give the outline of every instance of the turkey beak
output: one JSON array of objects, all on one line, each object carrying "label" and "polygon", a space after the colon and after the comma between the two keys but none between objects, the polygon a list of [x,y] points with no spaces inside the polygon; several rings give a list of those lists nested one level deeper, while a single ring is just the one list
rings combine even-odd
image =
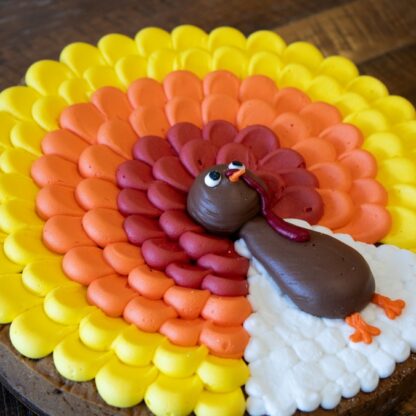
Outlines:
[{"label": "turkey beak", "polygon": [[245,174],[246,170],[245,168],[240,168],[242,169],[239,169],[234,172],[229,176],[229,180],[232,182],[237,182],[241,176]]}]

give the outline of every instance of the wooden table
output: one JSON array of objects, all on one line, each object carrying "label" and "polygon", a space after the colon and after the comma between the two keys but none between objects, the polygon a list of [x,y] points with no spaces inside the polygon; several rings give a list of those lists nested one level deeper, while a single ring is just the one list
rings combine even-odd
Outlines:
[{"label": "wooden table", "polygon": [[[102,35],[112,32],[119,32],[132,36],[142,27],[153,25],[163,27],[168,30],[180,24],[192,23],[208,31],[220,25],[230,25],[239,29],[246,35],[258,29],[270,29],[276,31],[288,42],[303,40],[313,42],[326,54],[342,54],[352,59],[363,73],[375,76],[385,83],[392,94],[404,95],[416,106],[416,0],[266,0],[262,1],[246,0],[141,0],[137,1],[119,0],[2,0],[0,4],[0,90],[20,82],[27,68],[32,62],[42,59],[57,59],[60,51],[66,44],[76,41],[96,43]],[[33,415],[28,410],[2,388],[0,394],[0,415]],[[394,416],[407,416],[416,415],[416,394],[395,412]]]}]

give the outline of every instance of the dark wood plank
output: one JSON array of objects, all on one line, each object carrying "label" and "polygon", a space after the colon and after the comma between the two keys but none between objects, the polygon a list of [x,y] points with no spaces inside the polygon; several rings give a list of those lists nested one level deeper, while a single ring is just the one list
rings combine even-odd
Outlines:
[{"label": "dark wood plank", "polygon": [[72,1],[64,0],[47,1],[43,0],[2,0],[0,4],[0,23],[2,28],[0,32],[0,64],[2,68],[0,75],[0,89],[18,83],[28,66],[33,62],[40,59],[57,59],[59,53],[66,44],[76,41],[96,43],[101,36],[113,32],[119,32],[132,36],[141,28],[152,25],[163,27],[169,30],[180,24],[193,23],[208,31],[220,25],[230,25],[238,28],[247,34],[261,28],[266,29],[275,27],[324,10],[335,5],[344,4],[349,0],[322,0],[318,1],[302,0],[266,0],[261,2],[255,1],[227,0],[145,0],[135,1],[91,0],[87,1],[77,0]]},{"label": "dark wood plank", "polygon": [[336,54],[341,54],[348,57],[358,64],[376,58],[396,49],[412,44],[416,38],[416,0],[356,0],[304,18],[283,26],[278,26],[275,30],[289,42],[304,40],[314,43],[327,55]]}]

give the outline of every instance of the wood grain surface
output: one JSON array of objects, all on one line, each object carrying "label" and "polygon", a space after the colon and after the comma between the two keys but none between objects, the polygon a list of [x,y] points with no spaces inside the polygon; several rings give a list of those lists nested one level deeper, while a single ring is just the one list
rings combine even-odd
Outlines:
[{"label": "wood grain surface", "polygon": [[[269,29],[278,32],[288,42],[301,39],[313,42],[326,54],[342,54],[354,60],[362,73],[376,76],[385,83],[391,93],[404,96],[416,105],[416,0],[266,0],[262,1],[246,0],[131,0],[0,0],[0,90],[20,82],[27,68],[32,62],[42,59],[57,59],[61,50],[66,44],[76,41],[97,42],[101,36],[111,32],[119,32],[132,36],[141,28],[151,25],[159,26],[169,30],[180,24],[191,23],[199,26],[208,31],[220,25],[232,25],[247,35],[257,29]],[[0,416],[34,415],[4,390],[0,388]],[[394,416],[416,416],[416,393],[400,408],[395,411]]]}]

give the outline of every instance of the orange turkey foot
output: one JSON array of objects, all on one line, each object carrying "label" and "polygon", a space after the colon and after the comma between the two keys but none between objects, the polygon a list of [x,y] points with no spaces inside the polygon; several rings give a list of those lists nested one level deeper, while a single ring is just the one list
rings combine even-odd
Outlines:
[{"label": "orange turkey foot", "polygon": [[403,309],[406,305],[404,301],[399,299],[397,300],[392,300],[385,296],[378,294],[374,294],[371,302],[382,308],[389,319],[394,319],[401,315]]},{"label": "orange turkey foot", "polygon": [[379,328],[371,326],[365,322],[359,313],[353,313],[353,314],[345,318],[346,323],[352,327],[356,330],[350,337],[352,342],[363,342],[367,344],[371,344],[373,336],[378,336],[381,332]]}]

